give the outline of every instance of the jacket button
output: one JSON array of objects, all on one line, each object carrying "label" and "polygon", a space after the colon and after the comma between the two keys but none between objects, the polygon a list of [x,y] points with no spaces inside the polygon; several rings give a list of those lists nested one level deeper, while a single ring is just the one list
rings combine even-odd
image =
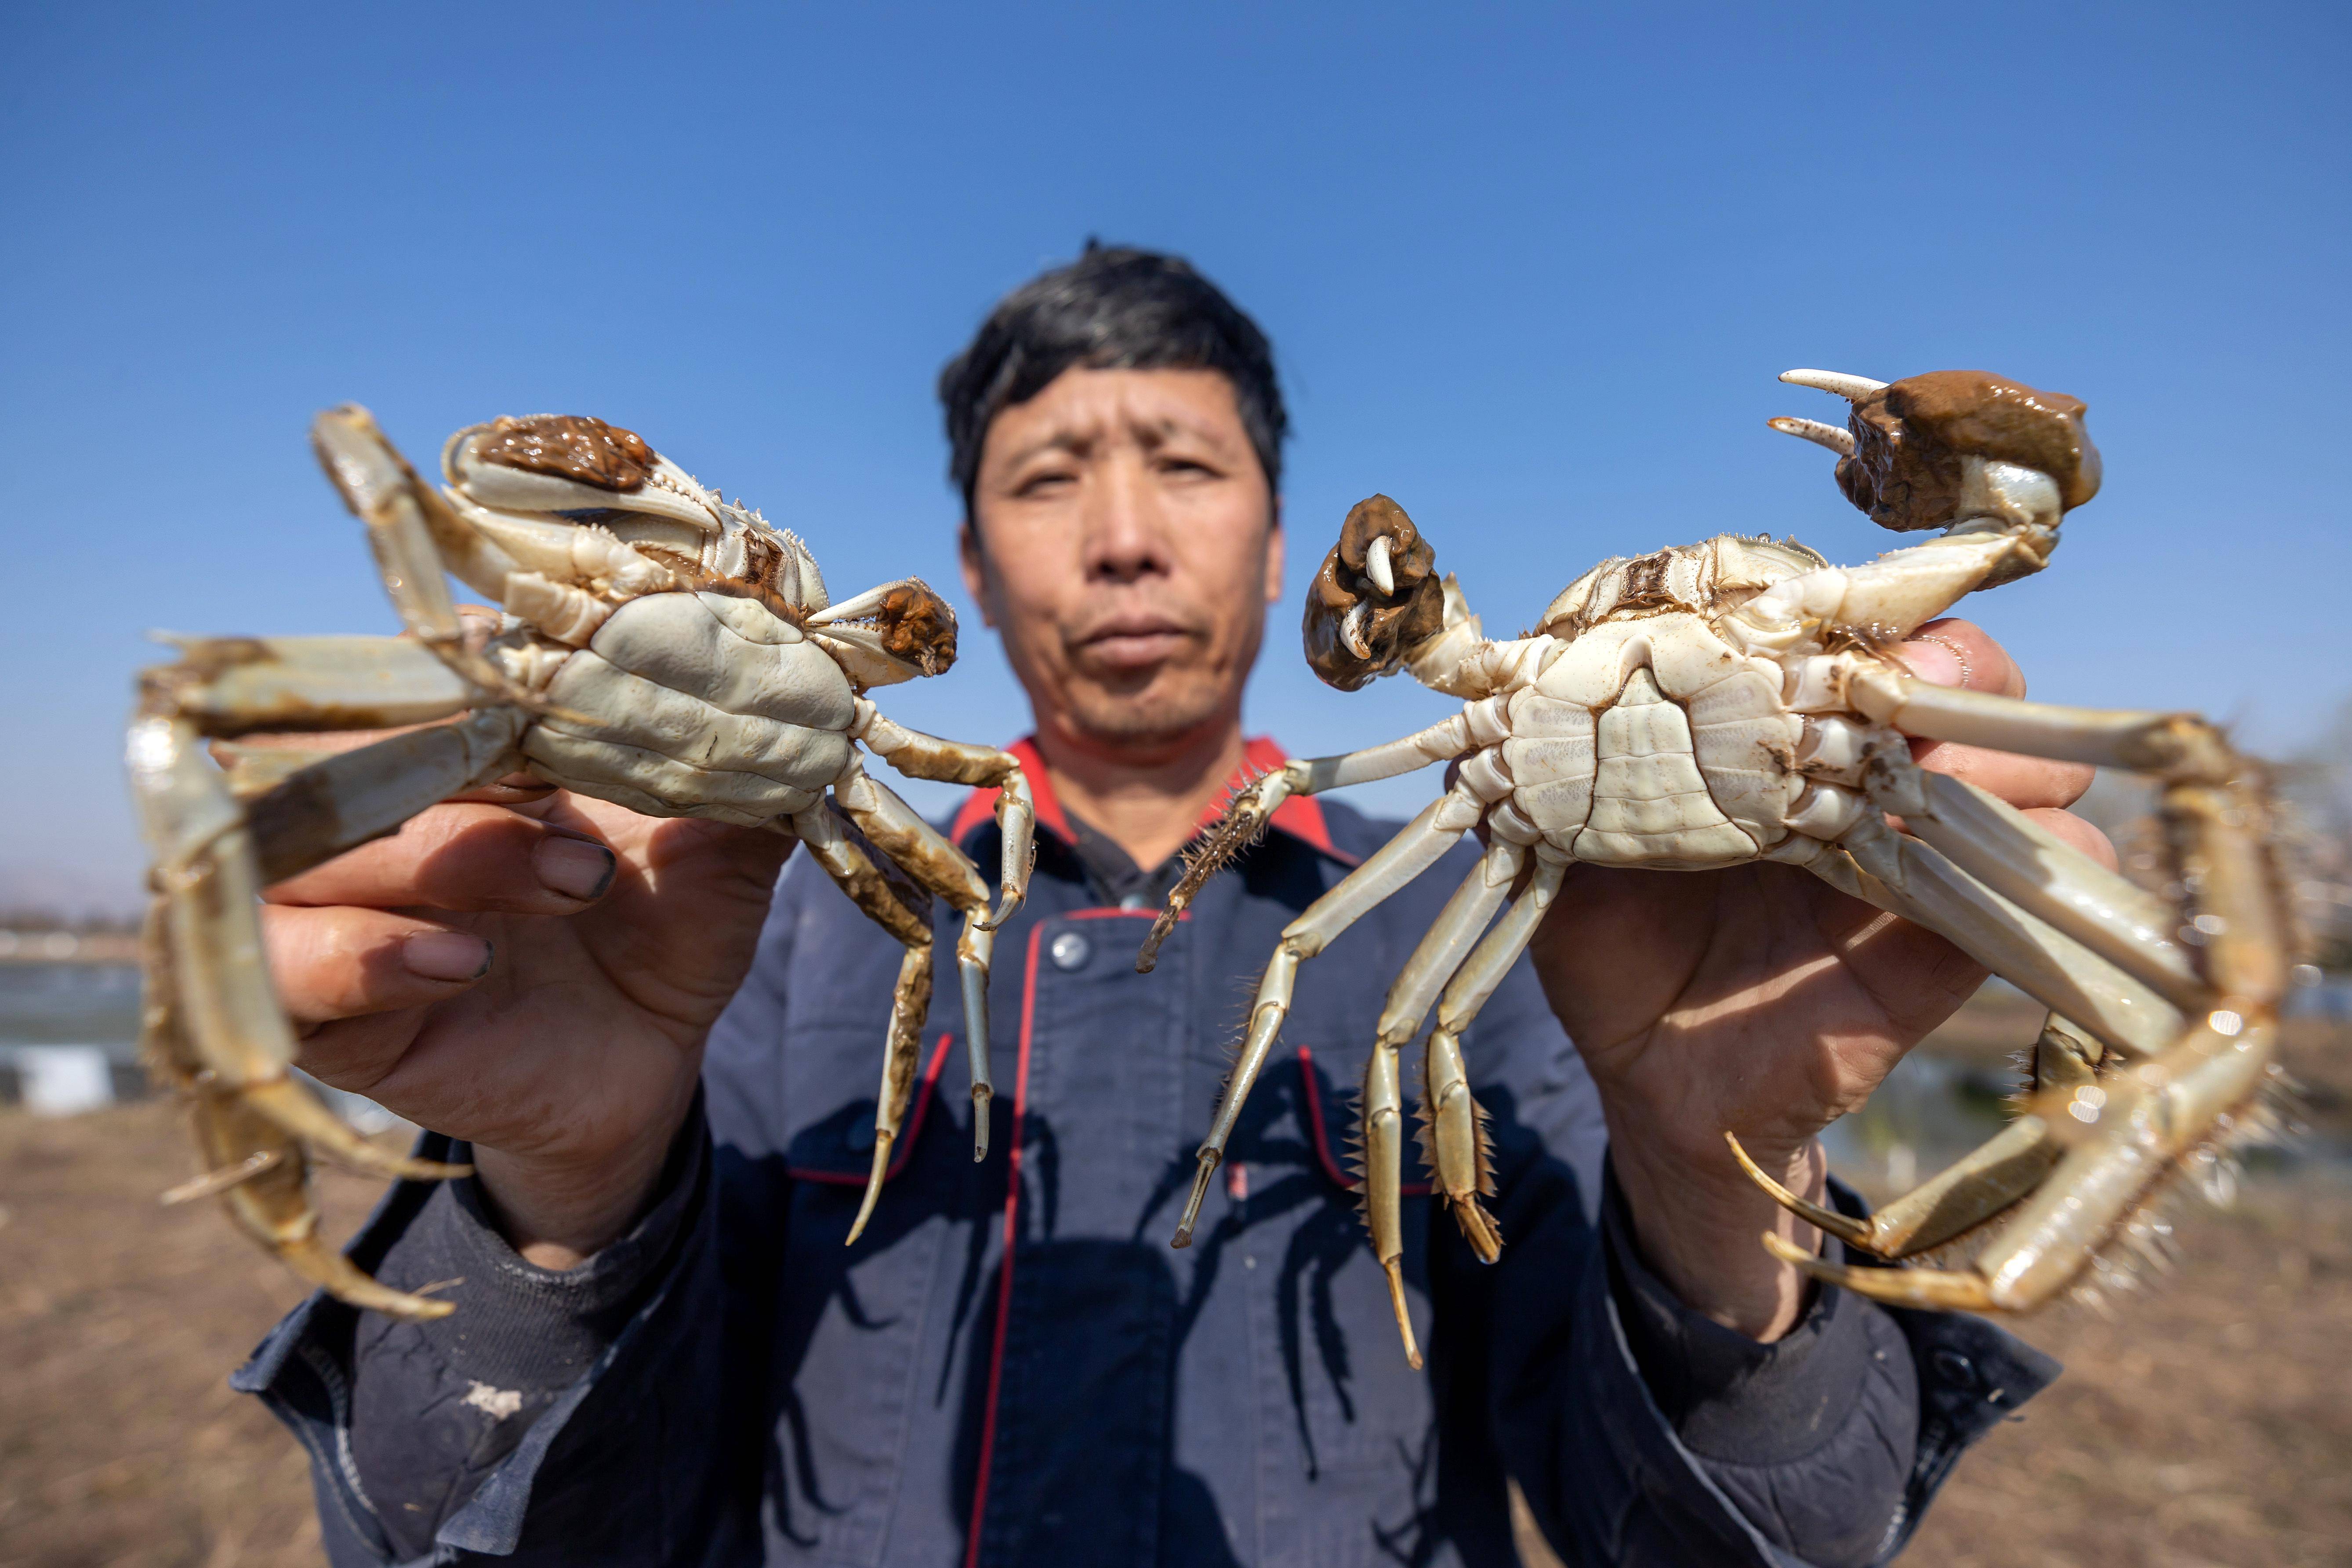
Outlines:
[{"label": "jacket button", "polygon": [[1933,1368],[1942,1381],[1954,1387],[1965,1390],[1974,1388],[1978,1381],[1976,1369],[1969,1357],[1948,1347],[1940,1347],[1931,1352],[1929,1359]]},{"label": "jacket button", "polygon": [[1065,972],[1074,972],[1086,965],[1091,955],[1091,943],[1086,936],[1075,931],[1066,931],[1054,937],[1048,950],[1050,958],[1056,968]]}]

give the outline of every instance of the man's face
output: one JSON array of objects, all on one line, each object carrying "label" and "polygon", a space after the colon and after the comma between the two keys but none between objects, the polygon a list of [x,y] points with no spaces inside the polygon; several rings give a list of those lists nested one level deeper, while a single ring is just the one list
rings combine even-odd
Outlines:
[{"label": "man's face", "polygon": [[1069,370],[1029,401],[1001,411],[987,431],[962,552],[966,584],[1003,645],[1044,724],[1073,739],[1128,752],[1180,745],[1203,725],[1238,709],[1242,685],[1261,645],[1265,605],[1280,595],[1283,549],[1275,500],[1224,375],[1203,370]]}]

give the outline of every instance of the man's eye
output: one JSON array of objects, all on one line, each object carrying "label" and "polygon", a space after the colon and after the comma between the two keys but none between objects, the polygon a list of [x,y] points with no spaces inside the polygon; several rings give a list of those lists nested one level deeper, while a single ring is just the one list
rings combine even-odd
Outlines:
[{"label": "man's eye", "polygon": [[1219,478],[1218,470],[1210,465],[1193,458],[1168,456],[1160,460],[1159,466],[1161,472],[1175,477],[1186,479]]},{"label": "man's eye", "polygon": [[1031,498],[1049,494],[1076,483],[1076,475],[1063,470],[1047,470],[1024,477],[1016,486],[1013,493],[1019,498]]}]

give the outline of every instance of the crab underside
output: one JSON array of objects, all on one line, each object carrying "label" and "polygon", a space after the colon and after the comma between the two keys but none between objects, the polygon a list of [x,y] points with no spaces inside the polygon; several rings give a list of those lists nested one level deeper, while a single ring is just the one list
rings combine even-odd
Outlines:
[{"label": "crab underside", "polygon": [[[866,696],[870,688],[944,671],[956,653],[952,610],[917,578],[834,602],[803,542],[704,488],[630,431],[573,416],[509,418],[459,431],[444,452],[446,491],[424,483],[361,408],[322,414],[312,428],[318,458],[368,536],[407,637],[182,638],[179,661],[145,671],[126,750],[134,795],[152,855],[143,1048],[152,1071],[187,1098],[203,1172],[166,1201],[216,1195],[236,1224],[299,1274],[348,1302],[413,1319],[445,1315],[451,1303],[383,1287],[320,1239],[307,1174],[314,1153],[380,1176],[444,1179],[468,1169],[387,1154],[341,1122],[293,1074],[298,1042],[266,972],[257,905],[261,889],[384,834],[444,799],[559,786],[658,816],[697,816],[793,834],[859,908],[905,945],[884,1047],[872,1172],[850,1240],[869,1219],[912,1089],[933,972],[932,896],[962,915],[957,951],[975,1108],[975,1159],[985,1157],[990,1086],[984,990],[995,932],[1023,898],[1032,860],[1031,792],[1011,753],[903,729]],[[998,901],[970,860],[863,766],[861,748],[910,776],[995,788],[1004,848]],[[452,573],[505,612],[459,611],[446,584]],[[394,731],[355,747],[352,731]]]},{"label": "crab underside", "polygon": [[[1310,589],[1303,634],[1310,666],[1342,690],[1399,669],[1465,705],[1420,733],[1356,752],[1293,762],[1243,789],[1204,843],[1138,958],[1140,970],[1205,879],[1256,836],[1282,800],[1452,762],[1457,772],[1443,796],[1286,929],[1269,962],[1174,1241],[1186,1246],[1239,1112],[1285,1025],[1297,966],[1475,830],[1485,851],[1390,988],[1360,1092],[1363,1210],[1411,1360],[1420,1363],[1402,1284],[1402,1053],[1437,1010],[1424,1049],[1422,1141],[1433,1186],[1479,1257],[1493,1261],[1505,1241],[1483,1202],[1494,1190],[1484,1124],[1463,1056],[1462,1035],[1528,944],[1574,862],[1690,871],[1764,860],[1801,867],[1843,891],[1933,931],[2050,1008],[2022,1112],[1987,1144],[1863,1222],[1785,1192],[1724,1131],[1731,1157],[1788,1208],[1874,1261],[1974,1248],[1959,1267],[1852,1267],[1766,1237],[1766,1246],[1813,1276],[1904,1307],[2024,1311],[2076,1284],[2156,1193],[2256,1117],[2296,944],[2273,852],[2268,776],[2196,715],[2077,710],[1936,686],[1915,678],[1889,650],[1969,593],[2041,570],[2065,512],[2096,493],[2100,468],[2076,400],[1973,372],[1934,373],[1895,383],[1800,370],[1781,378],[1847,398],[1846,426],[1780,418],[1773,426],[1837,451],[1840,489],[1883,526],[1936,536],[1859,567],[1836,568],[1800,544],[1730,535],[1598,566],[1559,595],[1530,636],[1490,641],[1402,509],[1377,495],[1354,509]],[[1913,737],[2129,770],[2157,781],[2178,900],[2157,897],[2092,861],[1992,795],[1914,763]]]}]

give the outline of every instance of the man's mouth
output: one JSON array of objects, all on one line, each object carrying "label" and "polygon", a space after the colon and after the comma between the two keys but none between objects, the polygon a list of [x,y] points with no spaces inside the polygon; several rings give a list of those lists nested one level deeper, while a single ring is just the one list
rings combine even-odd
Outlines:
[{"label": "man's mouth", "polygon": [[1117,617],[1088,632],[1078,642],[1076,651],[1083,663],[1117,669],[1135,669],[1160,663],[1174,656],[1194,635],[1192,629],[1171,618],[1149,615]]}]

